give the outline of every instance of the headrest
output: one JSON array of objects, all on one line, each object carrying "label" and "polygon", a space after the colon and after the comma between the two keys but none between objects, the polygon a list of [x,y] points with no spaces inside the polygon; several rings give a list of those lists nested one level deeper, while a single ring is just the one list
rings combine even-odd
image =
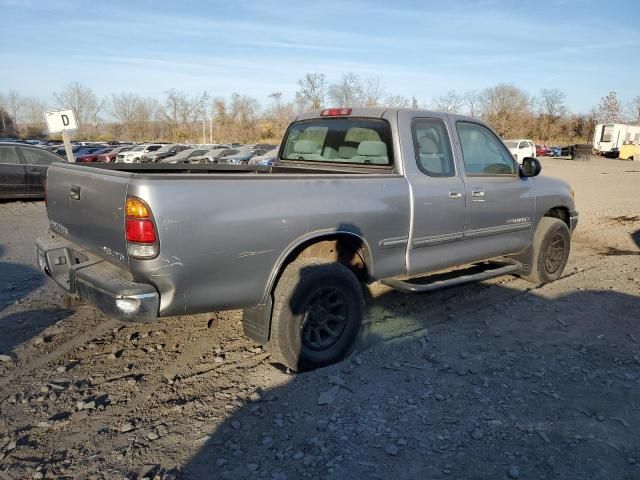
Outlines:
[{"label": "headrest", "polygon": [[298,140],[294,146],[294,153],[309,154],[317,153],[318,147],[315,141],[309,140]]},{"label": "headrest", "polygon": [[386,144],[381,141],[362,141],[359,145],[356,153],[360,156],[383,157],[387,157],[387,151]]},{"label": "headrest", "polygon": [[343,145],[338,148],[338,155],[339,157],[344,159],[348,159],[356,155],[357,155],[357,148],[350,146]]},{"label": "headrest", "polygon": [[421,137],[419,142],[420,146],[420,153],[425,154],[436,154],[441,153],[439,146],[437,142],[432,135],[426,135]]}]

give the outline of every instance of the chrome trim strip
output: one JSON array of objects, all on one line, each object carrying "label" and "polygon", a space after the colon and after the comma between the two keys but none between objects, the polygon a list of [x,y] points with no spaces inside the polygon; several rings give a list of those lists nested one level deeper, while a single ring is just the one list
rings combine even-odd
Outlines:
[{"label": "chrome trim strip", "polygon": [[462,239],[463,237],[463,231],[458,233],[448,234],[426,237],[417,238],[412,241],[412,247],[416,248],[433,245],[446,243]]},{"label": "chrome trim strip", "polygon": [[383,239],[379,242],[379,246],[381,249],[401,247],[406,246],[408,242],[408,236],[404,236],[402,237],[398,237]]},{"label": "chrome trim strip", "polygon": [[530,229],[532,225],[532,222],[524,222],[518,224],[510,225],[506,225],[472,230],[465,232],[464,237],[467,238],[474,238],[493,235],[504,233],[508,233],[520,231]]}]

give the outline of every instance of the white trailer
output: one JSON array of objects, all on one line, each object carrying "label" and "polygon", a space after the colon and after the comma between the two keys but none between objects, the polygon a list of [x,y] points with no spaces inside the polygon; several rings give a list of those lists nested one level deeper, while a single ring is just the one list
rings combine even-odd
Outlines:
[{"label": "white trailer", "polygon": [[640,143],[640,126],[614,123],[607,123],[605,124],[597,124],[595,128],[593,143],[593,149],[595,154],[611,154],[619,151],[619,148],[626,143]]}]

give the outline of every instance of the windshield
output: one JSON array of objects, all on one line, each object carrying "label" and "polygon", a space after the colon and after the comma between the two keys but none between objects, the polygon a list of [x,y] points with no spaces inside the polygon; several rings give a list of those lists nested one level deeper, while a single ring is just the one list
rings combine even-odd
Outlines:
[{"label": "windshield", "polygon": [[508,148],[516,148],[517,146],[517,142],[511,141],[504,141],[504,143],[507,147]]},{"label": "windshield", "polygon": [[132,151],[133,152],[142,151],[147,147],[143,146],[137,146],[139,147],[135,147]]},{"label": "windshield", "polygon": [[174,145],[170,145],[165,145],[158,149],[156,153],[164,153],[169,151],[173,149],[174,147]]},{"label": "windshield", "polygon": [[382,120],[347,117],[341,118],[325,118],[296,122],[288,131],[284,142],[283,159],[353,164],[392,165],[391,135],[390,128],[387,122]]}]

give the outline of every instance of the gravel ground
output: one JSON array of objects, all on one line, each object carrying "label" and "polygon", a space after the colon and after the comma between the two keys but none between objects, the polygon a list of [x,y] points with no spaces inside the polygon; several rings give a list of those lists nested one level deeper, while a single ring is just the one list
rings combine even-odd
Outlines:
[{"label": "gravel ground", "polygon": [[512,276],[422,296],[406,296],[374,283],[371,287],[364,327],[354,354],[342,363],[310,373],[293,375],[269,364],[266,352],[242,336],[239,311],[163,319],[147,325],[125,324],[107,318],[88,305],[66,306],[57,289],[32,266],[33,238],[47,233],[45,210],[41,202],[4,202],[0,209],[0,479],[58,478],[99,479],[236,479],[359,478],[440,479],[640,479],[640,164],[599,159],[583,162],[543,159],[544,174],[560,177],[572,182],[581,218],[564,278],[540,288]]}]

